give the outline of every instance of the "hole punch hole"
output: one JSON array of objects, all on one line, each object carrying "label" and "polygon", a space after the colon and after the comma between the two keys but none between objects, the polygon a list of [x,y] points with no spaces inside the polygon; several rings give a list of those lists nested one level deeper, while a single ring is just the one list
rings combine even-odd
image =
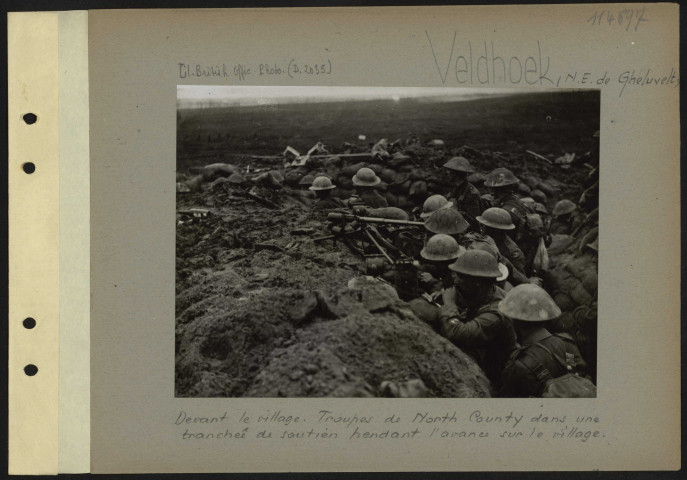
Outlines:
[{"label": "hole punch hole", "polygon": [[30,125],[35,124],[38,118],[35,114],[31,113],[27,113],[22,116],[22,118],[26,124]]},{"label": "hole punch hole", "polygon": [[38,369],[35,365],[31,364],[24,366],[24,371],[27,376],[33,376],[37,374],[38,370]]},{"label": "hole punch hole", "polygon": [[23,164],[22,163],[22,168],[25,173],[27,174],[31,174],[35,172],[35,164],[31,162],[27,162]]},{"label": "hole punch hole", "polygon": [[31,317],[28,317],[23,320],[23,326],[27,329],[33,329],[36,325],[36,321],[35,319]]}]

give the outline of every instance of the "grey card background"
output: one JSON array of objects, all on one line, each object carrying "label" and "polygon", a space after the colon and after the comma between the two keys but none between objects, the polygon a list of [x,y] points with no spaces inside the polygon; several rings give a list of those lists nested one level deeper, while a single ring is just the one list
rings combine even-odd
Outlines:
[{"label": "grey card background", "polygon": [[[622,72],[668,74],[679,70],[677,5],[648,4],[638,28],[587,21],[597,11],[624,6],[581,5],[287,10],[93,11],[89,13],[91,188],[91,359],[92,472],[475,470],[607,470],[679,468],[680,439],[679,324],[679,89],[672,85],[621,85]],[[593,82],[607,74],[609,83],[564,83],[558,87],[601,88],[601,251],[599,267],[599,398],[591,400],[435,399],[174,399],[175,140],[177,84],[460,86],[448,65],[454,34],[456,52],[491,41],[503,56],[531,57],[555,81],[577,71]],[[239,417],[244,412],[253,417],[277,410],[314,421],[322,409],[348,415],[366,415],[381,419],[392,412],[403,418],[407,429],[415,412],[456,412],[469,429],[469,413],[538,415],[597,416],[603,437],[582,441],[503,440],[495,428],[489,438],[465,440],[345,440],[345,425],[336,441],[255,439],[255,424],[246,439],[188,443],[181,439],[181,427],[173,424],[182,409],[193,416],[229,415],[229,429],[240,431]],[[287,64],[292,60],[305,63],[332,62],[331,76],[255,76],[258,63]],[[254,73],[247,77],[180,78],[179,64],[247,66]],[[524,79],[518,83],[483,86],[541,88],[553,86],[542,79],[529,86]]]}]

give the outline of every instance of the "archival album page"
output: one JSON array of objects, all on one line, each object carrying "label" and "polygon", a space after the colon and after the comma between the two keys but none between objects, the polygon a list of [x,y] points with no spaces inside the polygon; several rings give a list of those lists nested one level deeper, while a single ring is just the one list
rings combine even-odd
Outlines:
[{"label": "archival album page", "polygon": [[[61,382],[60,414],[75,421],[60,427],[59,458],[90,457],[90,470],[97,473],[222,472],[674,470],[680,468],[680,254],[678,6],[673,4],[577,5],[89,11],[87,22],[90,207],[90,385]],[[77,240],[74,222],[84,211],[68,196],[59,218]],[[65,314],[59,320],[65,350],[82,330]],[[90,451],[74,438],[85,439],[78,419],[90,420]],[[78,288],[60,263],[61,288]],[[77,398],[90,387],[90,413]],[[82,468],[76,462],[61,463],[62,471]]]}]

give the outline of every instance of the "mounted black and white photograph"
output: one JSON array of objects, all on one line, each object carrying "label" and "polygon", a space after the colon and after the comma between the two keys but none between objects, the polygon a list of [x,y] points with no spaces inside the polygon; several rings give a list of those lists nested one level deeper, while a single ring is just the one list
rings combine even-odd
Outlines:
[{"label": "mounted black and white photograph", "polygon": [[382,87],[279,87],[178,85],[177,89],[175,369],[175,397],[348,397],[459,398],[596,397],[598,295],[600,91]]}]

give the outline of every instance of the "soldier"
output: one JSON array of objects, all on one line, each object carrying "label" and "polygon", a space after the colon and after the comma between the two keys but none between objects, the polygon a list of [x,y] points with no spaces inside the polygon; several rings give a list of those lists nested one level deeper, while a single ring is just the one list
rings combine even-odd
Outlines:
[{"label": "soldier", "polygon": [[418,270],[418,282],[423,292],[422,296],[411,300],[407,303],[416,315],[435,329],[439,330],[440,297],[442,289],[452,287],[452,273],[448,266],[457,258],[465,252],[465,248],[459,245],[451,236],[443,234],[437,234],[431,237],[421,252],[422,262]]},{"label": "soldier", "polygon": [[[498,267],[498,262],[490,253],[475,249],[467,251],[448,267],[456,273],[456,287],[442,291],[443,305],[441,309],[440,321],[442,334],[456,345],[474,358],[491,381],[496,390],[500,387],[501,373],[510,354],[516,347],[516,339],[511,320],[500,313],[497,307],[505,293],[494,284],[502,274]],[[458,302],[465,305],[465,311],[459,311]]]},{"label": "soldier", "polygon": [[496,258],[500,265],[503,265],[509,272],[505,278],[511,286],[530,282],[530,279],[523,273],[516,269],[510,261],[504,256],[501,253],[493,238],[483,233],[473,232],[469,232],[462,236],[462,245],[469,249],[479,248],[479,249],[490,252]]},{"label": "soldier", "polygon": [[493,207],[484,211],[481,216],[477,216],[477,220],[482,226],[483,233],[493,239],[500,252],[511,264],[520,273],[525,274],[525,257],[522,251],[514,241],[509,236],[507,232],[515,229],[515,225],[511,222],[511,217],[506,210],[499,208]]},{"label": "soldier", "polygon": [[419,215],[421,219],[425,221],[437,210],[444,208],[451,208],[453,205],[453,203],[448,201],[444,196],[440,195],[432,195],[426,199],[422,207],[422,211]]},{"label": "soldier", "polygon": [[464,243],[461,235],[469,229],[469,224],[457,210],[450,208],[441,208],[432,213],[425,222],[425,245],[432,234],[442,234],[451,235],[459,243]]},{"label": "soldier", "polygon": [[572,233],[578,221],[578,220],[574,213],[577,207],[573,202],[567,199],[563,199],[556,203],[552,212],[553,221],[550,229],[552,234],[561,234],[568,235]]},{"label": "soldier", "polygon": [[510,271],[504,262],[505,260],[500,254],[497,247],[491,243],[480,241],[474,241],[469,245],[468,250],[481,250],[490,254],[496,258],[498,262],[498,267],[501,272],[501,276],[496,279],[496,285],[506,292],[510,291],[513,287],[511,283],[507,281],[510,275]]},{"label": "soldier", "polygon": [[482,212],[481,198],[479,190],[472,184],[467,179],[470,174],[475,172],[475,170],[467,159],[461,156],[452,158],[442,166],[449,171],[449,180],[452,185],[452,189],[447,196],[452,201],[457,209],[473,227],[477,227],[475,218]]},{"label": "soldier", "polygon": [[325,176],[318,176],[313,180],[309,190],[314,192],[316,197],[315,203],[313,205],[313,209],[320,210],[327,210],[340,208],[344,208],[344,203],[339,199],[331,197],[331,192],[336,186],[332,184],[331,180]]},{"label": "soldier", "polygon": [[493,197],[492,206],[501,208],[505,210],[510,214],[512,222],[515,226],[516,230],[516,238],[520,228],[525,223],[525,217],[528,212],[526,205],[522,203],[519,196],[515,193],[520,180],[509,170],[505,168],[497,168],[489,173],[485,181],[485,186],[490,187]]},{"label": "soldier", "polygon": [[[540,213],[531,213],[526,215],[526,222],[522,230],[522,234],[517,246],[520,246],[525,258],[525,273],[529,276],[538,275],[542,268],[546,268],[538,258],[537,254],[540,248],[544,248],[550,245],[552,240],[548,231],[548,227]],[[534,208],[537,208],[535,203]]]},{"label": "soldier", "polygon": [[356,187],[356,192],[358,197],[366,206],[374,208],[389,207],[387,200],[373,188],[381,183],[380,179],[374,172],[374,171],[366,167],[363,167],[358,170],[356,174],[352,178],[352,182]]},{"label": "soldier", "polygon": [[546,387],[547,380],[560,377],[568,373],[585,373],[586,364],[572,338],[566,334],[551,334],[547,328],[548,322],[558,317],[562,312],[546,291],[535,285],[521,285],[512,289],[497,306],[501,314],[511,318],[521,346],[513,352],[503,371],[503,385],[500,395],[507,397],[540,397]]}]

